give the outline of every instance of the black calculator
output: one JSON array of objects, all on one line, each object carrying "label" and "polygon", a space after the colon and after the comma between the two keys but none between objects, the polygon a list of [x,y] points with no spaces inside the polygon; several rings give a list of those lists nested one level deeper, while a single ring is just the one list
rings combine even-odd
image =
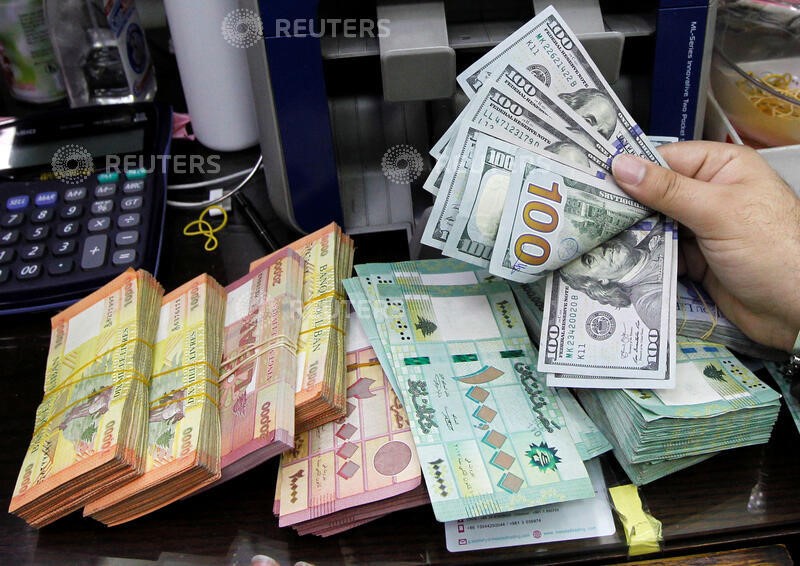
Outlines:
[{"label": "black calculator", "polygon": [[144,268],[156,276],[162,239],[166,197],[166,169],[172,129],[171,109],[152,103],[137,103],[82,108],[35,115],[0,124],[0,315],[58,308],[76,301],[109,281],[128,268]]}]

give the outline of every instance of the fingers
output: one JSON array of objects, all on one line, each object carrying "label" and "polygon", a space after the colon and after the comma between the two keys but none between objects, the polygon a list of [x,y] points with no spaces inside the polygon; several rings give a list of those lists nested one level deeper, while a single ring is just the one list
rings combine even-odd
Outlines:
[{"label": "fingers", "polygon": [[680,251],[684,260],[685,274],[693,281],[698,282],[702,281],[705,276],[708,266],[707,262],[698,245],[697,241],[693,238],[682,238],[679,243]]},{"label": "fingers", "polygon": [[698,236],[703,237],[713,233],[719,222],[719,212],[725,192],[717,186],[693,179],[640,158],[627,154],[619,154],[612,163],[612,170],[617,183],[632,197],[644,205],[670,216],[688,227]]},{"label": "fingers", "polygon": [[659,151],[667,162],[672,170],[684,176],[707,182],[728,183],[741,183],[752,174],[754,168],[770,168],[759,154],[749,147],[724,143],[704,141],[689,141],[669,144],[659,147]]}]

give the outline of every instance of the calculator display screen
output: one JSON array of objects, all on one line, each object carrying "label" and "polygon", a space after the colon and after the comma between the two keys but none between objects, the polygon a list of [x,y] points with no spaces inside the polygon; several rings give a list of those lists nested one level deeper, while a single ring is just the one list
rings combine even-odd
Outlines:
[{"label": "calculator display screen", "polygon": [[144,143],[144,129],[132,129],[125,131],[119,131],[111,133],[103,133],[46,141],[39,139],[31,143],[20,143],[20,138],[16,138],[11,147],[5,144],[0,144],[0,170],[30,168],[28,167],[50,166],[53,157],[59,149],[64,148],[70,144],[84,148],[95,160],[107,155],[123,155],[140,153],[143,149]]}]

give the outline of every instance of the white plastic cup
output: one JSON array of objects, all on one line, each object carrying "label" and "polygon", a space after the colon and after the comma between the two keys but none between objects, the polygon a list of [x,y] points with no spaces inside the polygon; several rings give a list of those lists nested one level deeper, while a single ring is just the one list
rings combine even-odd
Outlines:
[{"label": "white plastic cup", "polygon": [[239,10],[237,0],[163,0],[175,51],[183,89],[194,132],[198,140],[209,148],[220,151],[236,151],[256,145],[259,137],[255,107],[247,62],[246,49],[263,48],[263,43],[252,32],[243,34],[241,28],[231,27],[242,23],[243,17],[248,15]]}]

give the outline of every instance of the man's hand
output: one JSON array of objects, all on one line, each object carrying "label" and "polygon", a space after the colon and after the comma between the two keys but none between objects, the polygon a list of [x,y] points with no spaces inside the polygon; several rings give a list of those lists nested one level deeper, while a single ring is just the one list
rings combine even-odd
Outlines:
[{"label": "man's hand", "polygon": [[760,343],[790,351],[800,330],[800,200],[772,168],[752,149],[738,145],[699,141],[668,144],[659,148],[672,171],[631,155],[619,155],[613,161],[613,173],[620,187],[639,202],[672,217],[683,225],[680,232],[681,270],[695,281],[701,282],[724,314],[750,338]]}]

